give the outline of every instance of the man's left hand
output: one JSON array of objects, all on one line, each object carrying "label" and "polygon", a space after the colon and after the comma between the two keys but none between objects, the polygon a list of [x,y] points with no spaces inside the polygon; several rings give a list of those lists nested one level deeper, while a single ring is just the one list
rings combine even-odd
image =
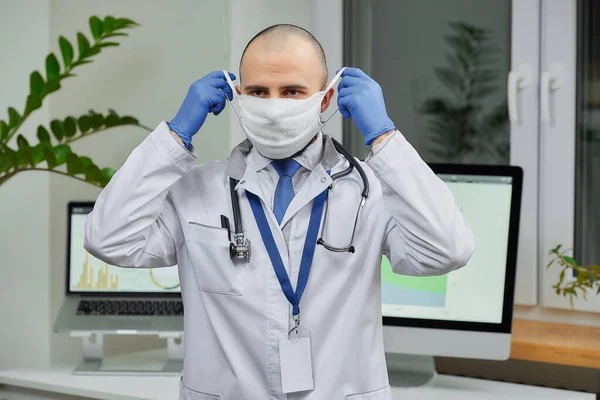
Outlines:
[{"label": "man's left hand", "polygon": [[376,138],[391,131],[395,130],[395,126],[387,114],[383,94],[380,85],[361,70],[357,68],[346,68],[342,74],[342,78],[338,87],[338,106],[341,114],[347,119],[352,118],[360,131],[364,137],[364,141],[366,145],[371,145]]}]

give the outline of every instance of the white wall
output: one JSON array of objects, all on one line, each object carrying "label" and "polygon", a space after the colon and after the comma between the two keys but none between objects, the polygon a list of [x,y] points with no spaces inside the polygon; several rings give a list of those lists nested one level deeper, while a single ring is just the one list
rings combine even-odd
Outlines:
[{"label": "white wall", "polygon": [[[49,314],[46,308],[50,288],[48,282],[49,235],[48,174],[37,172],[25,172],[17,175],[0,187],[0,368],[34,365],[40,366],[49,363]],[[49,1],[43,0],[0,1],[0,92],[0,119],[7,120],[7,107],[12,106],[22,113],[29,88],[29,74],[35,69],[44,68],[44,57],[48,50]],[[48,120],[48,109],[47,105],[35,112],[20,130],[28,140],[35,140],[36,126]]]},{"label": "white wall", "polygon": [[[52,0],[50,17],[51,49],[59,52],[56,38],[61,35],[73,40],[77,31],[89,32],[88,19],[91,15],[125,17],[135,20],[142,26],[131,30],[129,37],[119,39],[120,47],[109,48],[95,57],[94,63],[80,67],[78,77],[65,81],[63,88],[51,101],[50,118],[64,118],[69,115],[82,115],[90,108],[105,113],[109,107],[120,113],[133,115],[143,124],[153,128],[162,120],[169,120],[175,115],[191,83],[211,71],[226,68],[229,64],[227,38],[228,23],[226,2],[187,0],[168,2],[164,0],[129,0],[93,1]],[[99,192],[98,188],[60,176],[52,176],[50,180],[51,276],[52,295],[51,302],[51,318],[55,319],[62,301],[65,285],[64,273],[66,230],[66,206],[69,200],[94,200]],[[124,162],[131,150],[145,138],[147,132],[136,127],[114,129],[74,143],[73,150],[79,154],[90,156],[99,165],[117,168]],[[229,153],[229,123],[226,117],[210,117],[193,141],[198,155],[199,163],[227,157]],[[52,361],[75,360],[80,357],[80,341],[57,334],[52,334]],[[158,345],[158,339],[150,337],[136,338],[108,337],[106,345],[107,353]]]}]

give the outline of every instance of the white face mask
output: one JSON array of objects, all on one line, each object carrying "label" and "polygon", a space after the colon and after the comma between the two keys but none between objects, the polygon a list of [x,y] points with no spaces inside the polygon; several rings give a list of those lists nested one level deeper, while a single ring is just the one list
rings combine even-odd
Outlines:
[{"label": "white face mask", "polygon": [[[231,105],[247,137],[260,153],[264,156],[271,159],[283,159],[288,158],[305,148],[320,130],[323,125],[333,116],[335,112],[324,120],[321,119],[321,104],[325,95],[338,81],[345,68],[342,68],[327,86],[324,91],[320,91],[305,99],[273,98],[262,98],[246,95],[237,95],[239,112]],[[223,71],[225,77],[233,92],[237,93],[228,73]]]}]

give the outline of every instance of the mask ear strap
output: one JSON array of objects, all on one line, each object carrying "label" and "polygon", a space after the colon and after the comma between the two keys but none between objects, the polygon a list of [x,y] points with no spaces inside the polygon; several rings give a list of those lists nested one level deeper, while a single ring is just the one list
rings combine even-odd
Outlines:
[{"label": "mask ear strap", "polygon": [[[324,91],[325,94],[336,85],[342,74],[346,68],[347,67],[342,67],[327,86]],[[337,112],[340,108],[336,108],[336,110],[330,115],[324,119],[320,117],[320,122],[323,124],[327,123]]]},{"label": "mask ear strap", "polygon": [[237,111],[233,105],[233,98],[237,93],[235,86],[232,81],[230,77],[228,72],[226,70],[222,70],[223,73],[226,80],[232,91],[232,99],[227,98],[229,97],[225,93],[225,96],[227,100],[230,104],[232,109],[236,115],[237,119],[241,121],[241,119]]}]

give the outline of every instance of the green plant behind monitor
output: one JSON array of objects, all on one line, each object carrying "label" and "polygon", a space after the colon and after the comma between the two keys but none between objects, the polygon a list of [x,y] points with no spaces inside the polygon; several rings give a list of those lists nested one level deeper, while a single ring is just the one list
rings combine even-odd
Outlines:
[{"label": "green plant behind monitor", "polygon": [[[578,296],[578,292],[581,292],[583,298],[587,300],[588,289],[600,295],[600,265],[593,265],[583,266],[579,265],[574,258],[566,255],[570,250],[565,250],[561,251],[561,245],[560,245],[549,251],[554,257],[546,267],[548,268],[555,263],[560,264],[562,268],[559,276],[559,280],[553,287],[557,295],[569,296],[571,305],[573,307],[574,298]],[[572,276],[575,278],[565,281],[565,276]]]}]

